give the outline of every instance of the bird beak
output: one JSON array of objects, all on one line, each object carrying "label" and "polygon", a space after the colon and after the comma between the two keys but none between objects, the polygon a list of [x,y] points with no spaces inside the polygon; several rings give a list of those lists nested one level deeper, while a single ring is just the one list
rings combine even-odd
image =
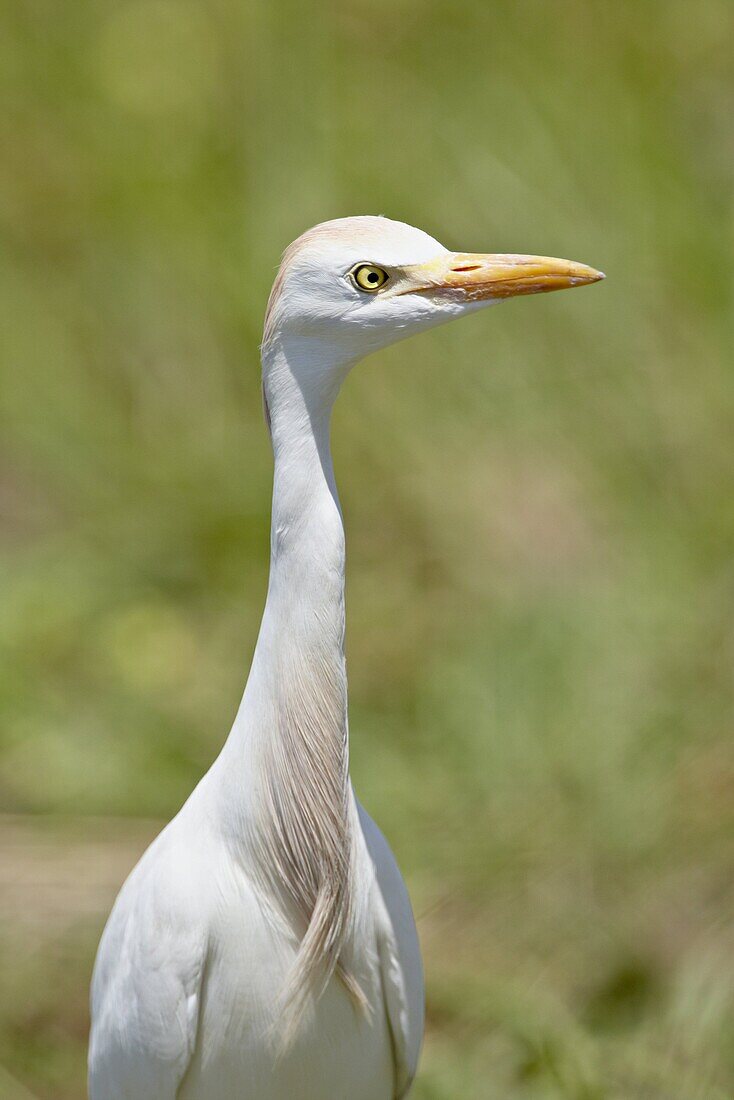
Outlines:
[{"label": "bird beak", "polygon": [[468,302],[499,299],[530,294],[542,293],[589,284],[604,279],[604,274],[586,265],[563,259],[530,255],[494,254],[448,253],[426,263],[403,268],[402,286],[396,292],[400,294],[416,293],[446,297]]}]

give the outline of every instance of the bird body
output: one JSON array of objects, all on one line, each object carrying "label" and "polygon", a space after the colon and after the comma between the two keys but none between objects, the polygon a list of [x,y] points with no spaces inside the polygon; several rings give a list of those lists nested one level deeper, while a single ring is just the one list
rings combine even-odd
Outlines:
[{"label": "bird body", "polygon": [[352,1100],[390,1100],[407,1087],[417,1061],[422,1029],[422,982],[420,956],[407,894],[386,842],[367,815],[353,803],[361,834],[355,880],[360,910],[350,951],[370,1013],[356,1010],[343,983],[332,980],[316,1004],[307,1008],[285,1053],[278,1050],[279,1000],[297,956],[299,941],[279,904],[268,903],[253,883],[253,878],[203,809],[206,800],[192,799],[156,840],[130,876],[108,923],[94,982],[95,1029],[90,1055],[90,1094],[94,1098],[181,1100],[260,1100],[264,1097],[321,1100],[325,1095]]},{"label": "bird body", "polygon": [[274,456],[270,579],[264,614],[243,700],[223,750],[181,810],[150,847],[123,886],[102,938],[93,976],[89,1074],[90,1100],[397,1100],[407,1093],[416,1069],[423,1028],[423,981],[418,941],[406,889],[386,841],[354,796],[349,777],[346,672],[344,654],[344,532],[329,448],[330,414],[342,381],[355,362],[376,349],[499,298],[593,281],[601,276],[584,266],[545,258],[451,254],[426,233],[382,218],[351,218],[325,224],[306,233],[286,253],[268,305],[262,354],[264,399]]}]

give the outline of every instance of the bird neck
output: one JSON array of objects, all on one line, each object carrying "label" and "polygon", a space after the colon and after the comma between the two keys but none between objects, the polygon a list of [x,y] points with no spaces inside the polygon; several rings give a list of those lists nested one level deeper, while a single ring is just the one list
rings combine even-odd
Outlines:
[{"label": "bird neck", "polygon": [[304,362],[305,354],[281,344],[265,353],[264,395],[274,455],[270,580],[261,636],[267,643],[265,654],[269,674],[277,667],[281,674],[271,688],[281,703],[296,690],[300,709],[305,716],[324,703],[323,693],[329,691],[342,728],[346,728],[346,693],[344,655],[345,612],[344,607],[345,538],[330,449],[330,419],[339,383],[328,363]]},{"label": "bird neck", "polygon": [[301,985],[314,970],[327,977],[338,963],[349,923],[352,856],[351,799],[348,770],[347,690],[344,650],[344,533],[329,446],[330,415],[342,376],[333,363],[305,362],[282,344],[264,351],[264,395],[274,453],[271,562],[267,601],[246,691],[229,741],[244,755],[243,770],[224,767],[225,783],[243,782],[236,819],[246,822],[248,856],[301,926]]},{"label": "bird neck", "polygon": [[[330,450],[330,420],[342,376],[331,365],[317,360],[304,368],[302,350],[299,357],[300,371],[291,366],[291,360],[298,355],[298,350],[279,345],[267,352],[267,368],[264,374],[263,391],[274,456],[274,475],[271,538],[271,583],[268,598],[285,596],[289,614],[319,609],[320,613],[341,612],[343,624],[344,533]],[[309,627],[321,633],[318,625],[309,620]]]}]

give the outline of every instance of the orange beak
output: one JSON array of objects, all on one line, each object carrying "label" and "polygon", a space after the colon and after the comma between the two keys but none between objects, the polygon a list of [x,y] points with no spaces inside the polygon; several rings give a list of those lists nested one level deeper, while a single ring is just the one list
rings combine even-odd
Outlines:
[{"label": "orange beak", "polygon": [[556,258],[529,255],[450,253],[423,264],[413,265],[403,269],[403,285],[397,290],[398,294],[417,293],[454,297],[464,301],[478,301],[541,293],[589,284],[604,279],[604,274],[584,264]]}]

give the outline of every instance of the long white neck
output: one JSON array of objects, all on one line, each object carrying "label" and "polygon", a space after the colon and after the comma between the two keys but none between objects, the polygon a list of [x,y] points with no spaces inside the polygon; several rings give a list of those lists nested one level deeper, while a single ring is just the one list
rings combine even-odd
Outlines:
[{"label": "long white neck", "polygon": [[348,772],[347,690],[344,651],[344,533],[329,447],[329,426],[333,403],[348,365],[339,370],[333,361],[303,362],[303,350],[277,342],[264,352],[264,390],[275,461],[271,543],[271,568],[266,606],[248,683],[238,716],[219,763],[224,763],[231,823],[243,823],[248,853],[300,923],[303,940],[290,994],[293,1002],[302,1001],[310,977],[317,972],[319,985],[325,984],[338,961],[349,929],[351,906],[350,892],[353,846],[351,796]]}]

